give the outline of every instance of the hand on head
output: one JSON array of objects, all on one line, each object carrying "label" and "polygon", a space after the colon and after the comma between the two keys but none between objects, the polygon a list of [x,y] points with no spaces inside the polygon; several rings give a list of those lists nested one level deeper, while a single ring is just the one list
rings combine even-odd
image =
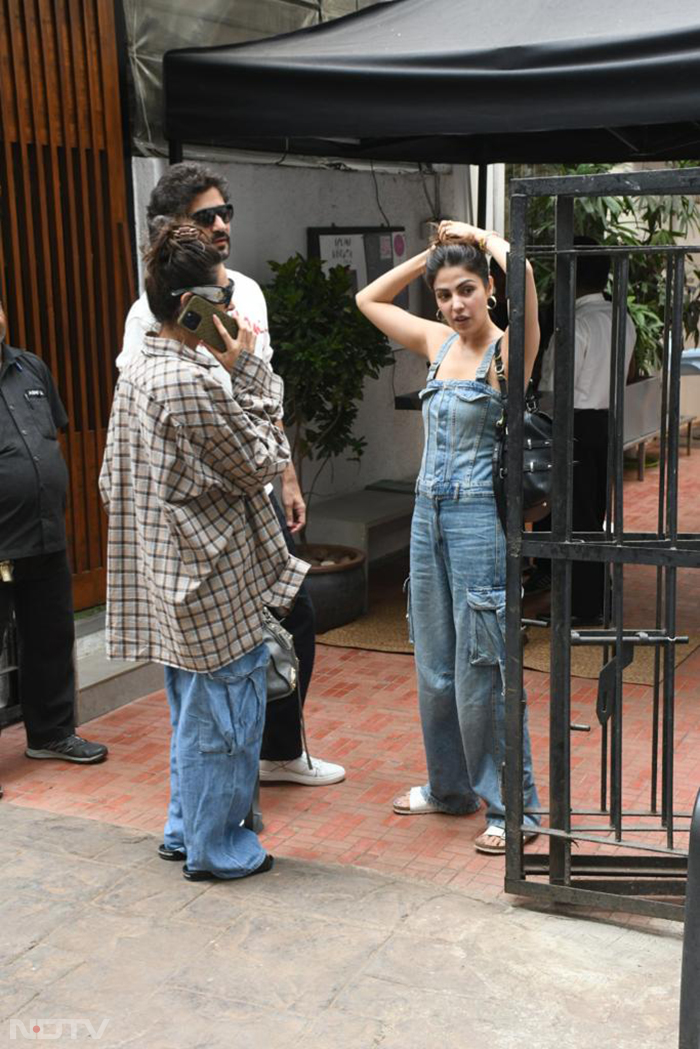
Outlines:
[{"label": "hand on head", "polygon": [[438,224],[435,236],[435,244],[462,243],[469,243],[479,247],[484,233],[484,231],[472,225],[466,223],[453,220],[443,220]]}]

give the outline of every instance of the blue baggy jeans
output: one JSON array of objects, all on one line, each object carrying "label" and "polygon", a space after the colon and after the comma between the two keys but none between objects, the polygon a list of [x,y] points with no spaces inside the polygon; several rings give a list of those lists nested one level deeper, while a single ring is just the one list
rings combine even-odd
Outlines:
[{"label": "blue baggy jeans", "polygon": [[[425,798],[447,813],[462,814],[478,810],[480,799],[484,799],[488,825],[505,826],[500,772],[505,758],[505,720],[503,683],[505,664],[505,589],[494,585],[494,555],[503,538],[490,493],[474,494],[458,499],[417,497],[411,538],[410,623],[414,642],[420,710],[429,779],[423,790]],[[539,807],[533,776],[526,710],[523,789],[526,810]],[[526,814],[523,822],[537,824],[539,817]]]},{"label": "blue baggy jeans", "polygon": [[261,864],[266,854],[256,834],[241,825],[250,808],[256,783],[266,704],[266,669],[269,657],[266,645],[262,644],[225,667],[210,673],[196,673],[165,666],[166,691],[171,713],[171,795],[163,841],[168,848],[186,851],[189,869],[211,871],[219,877],[233,879],[245,876]]}]

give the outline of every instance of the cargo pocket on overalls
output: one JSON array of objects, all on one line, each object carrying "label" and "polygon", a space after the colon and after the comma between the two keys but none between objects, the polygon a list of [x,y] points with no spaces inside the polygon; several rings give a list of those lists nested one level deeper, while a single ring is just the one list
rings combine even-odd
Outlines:
[{"label": "cargo pocket on overalls", "polygon": [[209,674],[211,692],[216,699],[211,708],[211,721],[200,721],[199,732],[199,749],[201,753],[226,753],[230,755],[250,745],[260,733],[265,713],[266,695],[266,662],[245,675],[236,676],[220,671]]},{"label": "cargo pocket on overalls", "polygon": [[403,592],[405,596],[406,604],[406,613],[405,613],[407,624],[408,640],[412,645],[414,642],[414,637],[412,617],[411,606],[410,574],[403,583]]},{"label": "cargo pocket on overalls", "polygon": [[467,590],[467,599],[470,610],[470,662],[474,665],[500,665],[503,670],[505,653],[505,589],[496,589],[478,588]]},{"label": "cargo pocket on overalls", "polygon": [[212,705],[210,719],[196,718],[198,729],[198,749],[201,754],[232,754],[235,748],[233,726],[231,720],[225,685],[217,683],[215,687],[216,697],[216,703]]}]

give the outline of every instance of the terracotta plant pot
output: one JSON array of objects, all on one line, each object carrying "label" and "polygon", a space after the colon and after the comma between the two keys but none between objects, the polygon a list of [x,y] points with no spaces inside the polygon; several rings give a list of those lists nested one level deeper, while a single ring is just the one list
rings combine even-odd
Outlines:
[{"label": "terracotta plant pot", "polygon": [[365,553],[352,547],[328,544],[298,544],[297,555],[311,564],[311,568],[306,577],[306,583],[316,612],[316,632],[320,634],[353,621],[366,611]]}]

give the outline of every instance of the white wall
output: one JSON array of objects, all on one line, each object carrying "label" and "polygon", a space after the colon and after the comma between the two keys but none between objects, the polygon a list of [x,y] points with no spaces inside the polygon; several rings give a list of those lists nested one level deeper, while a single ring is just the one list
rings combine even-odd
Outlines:
[{"label": "white wall", "polygon": [[[231,266],[263,283],[271,277],[267,262],[271,259],[282,261],[297,251],[306,254],[306,232],[308,226],[351,225],[382,225],[384,221],[376,203],[374,183],[371,172],[235,162],[215,165],[229,180],[235,212],[232,228]],[[424,363],[405,350],[397,350],[395,367],[386,368],[380,379],[367,381],[355,431],[366,437],[368,445],[360,465],[337,459],[327,469],[315,492],[318,498],[354,491],[381,478],[402,479],[417,475],[422,443],[422,426],[419,412],[394,410],[394,390],[400,394],[423,386],[426,372]],[[375,172],[381,205],[391,225],[405,226],[408,255],[421,251],[426,244],[421,227],[431,213],[419,173],[394,174]],[[145,207],[152,188],[167,164],[161,160],[135,157],[133,167],[138,239],[142,239]],[[439,175],[441,212],[444,217],[463,213],[463,202],[453,200],[453,175]],[[410,289],[412,309],[419,309],[420,288],[416,285]],[[427,177],[427,189],[433,199],[435,190],[435,178]],[[306,467],[305,478],[315,475],[313,462]]]}]

